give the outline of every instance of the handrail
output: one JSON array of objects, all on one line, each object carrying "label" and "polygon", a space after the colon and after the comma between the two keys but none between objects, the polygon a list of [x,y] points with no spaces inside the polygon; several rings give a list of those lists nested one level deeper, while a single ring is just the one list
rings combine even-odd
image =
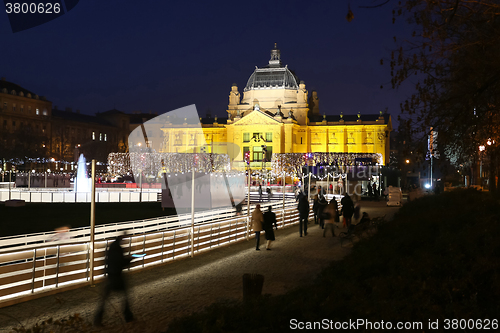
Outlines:
[{"label": "handrail", "polygon": [[[59,288],[68,284],[83,283],[90,281],[89,248],[88,241],[78,241],[48,243],[30,246],[17,250],[5,249],[0,252],[0,302],[5,301],[17,296],[27,296],[31,294]],[[247,239],[246,215],[228,217],[214,221],[205,221],[196,225],[193,235],[190,234],[190,226],[183,226],[157,231],[152,231],[128,236],[128,246],[123,247],[127,254],[144,253],[142,259],[133,261],[130,269],[135,270],[183,257],[189,256],[191,251],[190,241],[192,236],[194,241],[194,253],[205,251],[222,245]],[[282,203],[262,204],[263,208],[272,204],[277,216],[279,228],[298,223],[298,214],[295,200],[289,200],[283,208]],[[105,274],[105,251],[109,243],[109,239],[95,240],[94,279],[102,279]],[[253,233],[249,233],[249,238],[255,237]],[[108,236],[117,235],[110,232]]]}]

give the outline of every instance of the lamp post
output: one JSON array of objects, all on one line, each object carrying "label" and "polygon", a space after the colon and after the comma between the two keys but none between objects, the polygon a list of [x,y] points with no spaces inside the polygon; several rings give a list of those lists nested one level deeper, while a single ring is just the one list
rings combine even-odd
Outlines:
[{"label": "lamp post", "polygon": [[11,178],[12,174],[12,170],[13,169],[9,170],[9,200],[11,200],[11,184],[12,176]]},{"label": "lamp post", "polygon": [[92,168],[91,175],[92,173],[91,184],[91,203],[90,237],[89,265],[90,275],[90,285],[93,286],[94,284],[94,251],[95,229],[95,165],[96,161],[94,158],[92,161]]},{"label": "lamp post", "polygon": [[47,188],[47,174],[50,173],[51,170],[49,169],[47,169],[45,173],[45,188]]},{"label": "lamp post", "polygon": [[248,173],[248,178],[247,185],[248,183],[247,198],[247,228],[246,239],[249,240],[249,234],[250,210],[250,190],[251,174],[251,170],[249,164],[249,160],[247,161]]}]

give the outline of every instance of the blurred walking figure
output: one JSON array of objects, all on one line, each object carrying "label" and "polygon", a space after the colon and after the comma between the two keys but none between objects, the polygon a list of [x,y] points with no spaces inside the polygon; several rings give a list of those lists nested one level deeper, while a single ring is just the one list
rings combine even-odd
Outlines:
[{"label": "blurred walking figure", "polygon": [[320,219],[318,210],[319,208],[319,199],[317,193],[313,198],[313,207],[314,219],[314,223],[317,224],[319,223],[319,219]]},{"label": "blurred walking figure", "polygon": [[56,233],[51,236],[47,241],[52,241],[65,242],[69,240],[70,239],[70,235],[69,230],[70,232],[70,227],[68,226],[61,226],[63,227],[56,228],[55,231]]},{"label": "blurred walking figure", "polygon": [[322,217],[324,222],[324,226],[323,237],[325,237],[328,229],[331,231],[333,237],[335,237],[334,228],[335,221],[336,223],[338,211],[337,213],[336,201],[333,199],[324,209],[322,213]]},{"label": "blurred walking figure", "polygon": [[318,201],[318,214],[319,224],[320,228],[324,229],[324,220],[325,220],[322,216],[324,215],[322,214],[325,208],[327,207],[328,203],[326,200],[324,196],[321,196]]},{"label": "blurred walking figure", "polygon": [[106,263],[107,279],[102,300],[94,320],[94,324],[97,326],[101,326],[104,313],[105,302],[110,295],[112,291],[122,292],[124,295],[125,301],[123,313],[126,321],[130,323],[134,318],[129,305],[127,294],[127,289],[122,270],[130,265],[132,258],[123,254],[123,250],[120,244],[125,235],[126,234],[121,234],[112,243],[107,250]]},{"label": "blurred walking figure", "polygon": [[266,191],[268,196],[268,201],[271,201],[272,196],[272,192],[270,186],[269,188],[268,186]]},{"label": "blurred walking figure", "polygon": [[242,209],[243,201],[242,201],[235,206],[236,212],[236,216],[238,216],[242,215]]},{"label": "blurred walking figure", "polygon": [[265,232],[265,236],[267,241],[266,248],[266,250],[271,250],[271,245],[275,238],[273,227],[277,230],[277,223],[276,216],[274,212],[272,212],[272,208],[273,207],[269,206],[268,211],[264,213],[263,217],[264,219],[263,228]]},{"label": "blurred walking figure", "polygon": [[259,186],[258,190],[259,196],[259,202],[262,202],[262,197],[263,193],[262,186],[260,183]]},{"label": "blurred walking figure", "polygon": [[252,214],[251,223],[251,227],[254,232],[255,232],[256,244],[256,250],[260,250],[259,248],[260,238],[260,234],[263,229],[263,225],[264,219],[263,215],[260,209],[260,204],[257,204],[255,209]]},{"label": "blurred walking figure", "polygon": [[302,234],[304,230],[304,235],[307,236],[307,227],[310,208],[310,207],[307,196],[304,195],[300,197],[298,206],[299,216],[299,229],[300,237],[302,237]]}]

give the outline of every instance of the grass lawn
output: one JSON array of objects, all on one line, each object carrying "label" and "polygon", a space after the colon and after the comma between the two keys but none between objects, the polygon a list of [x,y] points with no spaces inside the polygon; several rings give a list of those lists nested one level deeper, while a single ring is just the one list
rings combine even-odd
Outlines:
[{"label": "grass lawn", "polygon": [[[59,204],[27,203],[25,207],[6,207],[0,204],[0,237],[21,234],[50,231],[62,226],[67,225],[73,228],[81,227],[90,225],[90,203],[63,203]],[[144,203],[96,203],[96,224],[103,224],[159,217],[175,214],[175,209],[166,209],[162,212],[161,203],[157,202],[146,202]]]}]

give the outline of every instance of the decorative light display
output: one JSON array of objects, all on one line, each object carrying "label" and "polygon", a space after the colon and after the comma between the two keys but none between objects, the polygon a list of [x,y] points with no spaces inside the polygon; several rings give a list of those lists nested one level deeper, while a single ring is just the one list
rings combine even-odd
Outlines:
[{"label": "decorative light display", "polygon": [[[281,154],[275,153],[272,157],[271,174],[276,177],[283,177],[283,175],[290,177],[297,177],[302,174],[302,166],[322,166],[330,170],[322,174],[324,175],[311,175],[312,177],[321,179],[326,178],[328,174],[332,177],[339,177],[339,174],[346,173],[346,167],[353,166],[371,165],[374,161],[379,164],[383,164],[383,156],[379,153],[287,153]],[[328,167],[333,167],[333,173]]]},{"label": "decorative light display", "polygon": [[132,174],[133,171],[141,172],[146,176],[155,178],[164,173],[180,173],[191,172],[193,168],[198,172],[230,171],[230,160],[229,155],[225,154],[199,153],[154,153],[112,153],[108,155],[108,173],[112,175],[121,175]]}]

